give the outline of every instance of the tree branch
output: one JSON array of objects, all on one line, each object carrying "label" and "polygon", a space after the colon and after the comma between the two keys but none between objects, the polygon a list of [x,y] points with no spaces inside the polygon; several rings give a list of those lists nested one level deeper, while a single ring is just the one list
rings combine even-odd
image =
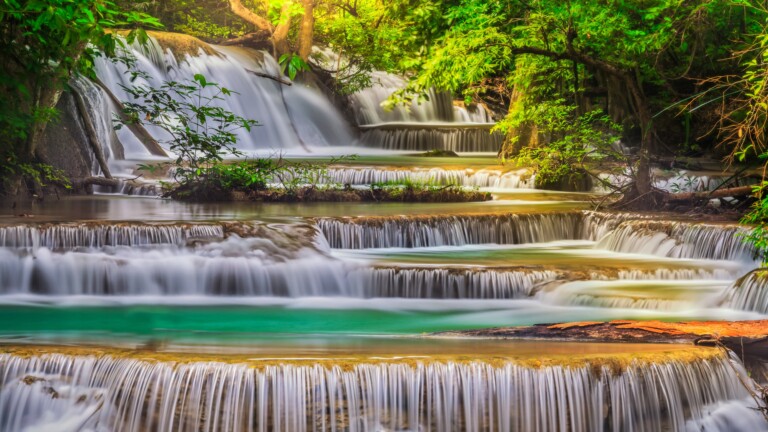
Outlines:
[{"label": "tree branch", "polygon": [[233,13],[242,19],[262,30],[268,31],[270,33],[274,33],[276,28],[266,19],[256,14],[242,4],[242,0],[229,0],[230,7]]}]

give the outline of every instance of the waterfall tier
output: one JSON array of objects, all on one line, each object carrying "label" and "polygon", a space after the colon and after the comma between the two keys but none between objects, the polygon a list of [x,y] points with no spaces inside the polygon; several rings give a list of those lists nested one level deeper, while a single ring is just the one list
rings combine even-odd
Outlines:
[{"label": "waterfall tier", "polygon": [[435,216],[332,218],[321,218],[316,222],[332,248],[343,249],[388,248],[409,248],[482,244],[515,244],[549,242],[563,240],[582,240],[599,241],[596,248],[625,253],[636,253],[675,258],[731,260],[753,262],[753,249],[742,240],[749,228],[733,225],[716,225],[671,221],[651,221],[646,218],[629,214],[612,215],[587,211],[533,214],[510,214],[467,216]]},{"label": "waterfall tier", "polygon": [[45,248],[53,250],[83,248],[100,248],[110,246],[184,245],[191,240],[224,239],[224,225],[216,224],[153,224],[133,223],[115,224],[95,222],[88,223],[24,225],[0,227],[0,247],[19,249],[32,249]]},{"label": "waterfall tier", "polygon": [[727,294],[726,304],[736,309],[757,312],[763,314],[768,315],[768,274],[763,271],[754,271],[737,280],[732,286]]},{"label": "waterfall tier", "polygon": [[[259,75],[278,77],[282,75],[276,61],[266,53],[240,48],[210,46],[189,36],[161,33],[156,33],[146,46],[131,45],[127,53],[136,58],[136,67],[143,75],[133,83],[126,65],[98,58],[96,64],[99,78],[114,96],[121,101],[131,101],[130,97],[122,86],[149,86],[158,88],[167,81],[191,81],[196,74],[202,74],[211,82],[215,82],[232,91],[233,95],[217,102],[220,106],[237,115],[258,121],[259,125],[250,130],[236,130],[238,149],[242,151],[272,151],[336,145],[350,146],[354,139],[349,126],[338,111],[322,93],[303,85],[286,85]],[[125,127],[116,134],[125,149],[125,156],[131,158],[144,158],[149,155],[140,140]],[[102,111],[93,112],[99,123],[111,124],[111,116],[105,117]],[[148,127],[149,132],[159,140],[167,138],[164,132],[154,127]]]},{"label": "waterfall tier", "polygon": [[668,221],[635,220],[622,222],[599,242],[598,247],[619,252],[627,252],[681,258],[722,259],[750,261],[754,261],[754,248],[744,241],[744,237],[749,233],[750,228],[736,225],[715,225]]},{"label": "waterfall tier", "polygon": [[359,286],[371,288],[370,297],[393,297],[416,298],[449,299],[509,299],[530,297],[534,289],[541,284],[556,280],[559,274],[553,271],[529,269],[508,270],[409,268],[375,268],[358,270]]},{"label": "waterfall tier", "polygon": [[713,306],[718,303],[723,292],[729,285],[729,281],[719,280],[612,280],[603,281],[585,280],[564,283],[557,286],[549,292],[543,293],[539,298],[548,303],[569,306],[583,306],[609,308],[664,310],[684,310],[694,305],[701,307]]},{"label": "waterfall tier", "polygon": [[475,127],[470,128],[438,126],[426,124],[418,128],[393,126],[381,127],[370,127],[364,129],[359,139],[360,146],[390,150],[411,151],[443,150],[458,152],[491,152],[495,153],[499,151],[504,141],[504,135],[497,132],[491,132],[490,127],[480,128]]},{"label": "waterfall tier", "polygon": [[584,238],[581,213],[572,212],[568,213],[486,215],[478,216],[425,216],[384,218],[380,217],[370,217],[335,219],[318,219],[317,224],[332,248],[345,249],[388,248],[406,248],[444,246],[457,246],[471,244],[518,244]]},{"label": "waterfall tier", "polygon": [[[749,409],[748,394],[740,380],[745,379],[745,371],[714,350],[648,355],[637,353],[637,361],[608,357],[595,360],[563,360],[537,367],[511,362],[426,362],[384,363],[346,362],[310,365],[287,361],[244,364],[160,361],[104,355],[0,355],[0,430],[44,429],[56,426],[57,430],[169,430],[188,431],[291,430],[362,430],[381,429],[574,431],[617,430],[692,430],[702,423],[723,423],[732,428],[711,430],[759,430],[766,427],[762,415]],[[730,403],[734,409],[724,413],[718,408]]]},{"label": "waterfall tier", "polygon": [[407,181],[417,183],[431,183],[443,185],[456,185],[468,187],[503,189],[534,189],[534,176],[527,170],[505,172],[501,170],[487,169],[474,170],[470,169],[420,168],[415,169],[382,167],[346,167],[334,166],[327,170],[328,179],[330,183],[357,185],[368,185],[376,183],[394,183]]}]

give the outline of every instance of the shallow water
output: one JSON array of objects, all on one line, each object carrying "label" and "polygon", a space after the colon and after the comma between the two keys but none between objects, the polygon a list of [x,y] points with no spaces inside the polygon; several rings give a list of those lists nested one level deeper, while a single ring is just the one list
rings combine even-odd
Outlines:
[{"label": "shallow water", "polygon": [[[409,112],[379,112],[386,88],[372,88],[354,96],[361,124],[372,124],[356,142],[339,114],[320,94],[299,85],[288,90],[247,72],[255,69],[278,75],[276,62],[267,55],[229,48],[214,48],[222,55],[196,54],[181,61],[155,43],[137,56],[153,82],[204,71],[248,98],[229,107],[237,113],[258,113],[265,126],[239,135],[239,146],[248,157],[283,156],[331,163],[328,182],[366,188],[375,182],[410,181],[460,185],[494,193],[494,201],[479,203],[342,203],[286,204],[235,203],[195,204],[110,194],[0,205],[0,430],[411,430],[627,430],[752,431],[768,429],[747,391],[754,390],[739,361],[719,351],[680,346],[428,338],[430,332],[574,321],[643,320],[741,320],[766,318],[765,281],[740,277],[757,266],[753,250],[742,241],[749,228],[668,215],[594,212],[604,198],[591,193],[550,192],[533,189],[535,172],[500,167],[494,153],[462,154],[460,158],[427,158],[382,148],[425,150],[432,148],[494,150],[499,137],[490,137],[487,113],[453,106],[448,96],[436,93],[433,101]],[[660,174],[656,186],[667,189],[710,190],[723,180],[717,173]],[[128,161],[110,157],[111,170],[125,179],[135,177],[135,162],[156,160],[122,130]],[[88,102],[99,108],[100,132],[109,142],[109,105],[97,89]],[[120,67],[99,62],[101,79],[114,87],[125,78]],[[143,193],[157,193],[158,178],[149,179]],[[332,156],[362,154],[340,165]],[[573,365],[574,356],[589,360]]]}]

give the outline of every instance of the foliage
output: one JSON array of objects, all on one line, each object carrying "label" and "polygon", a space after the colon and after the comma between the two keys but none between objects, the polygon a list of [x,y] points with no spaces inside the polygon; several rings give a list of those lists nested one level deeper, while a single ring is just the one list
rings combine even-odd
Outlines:
[{"label": "foliage", "polygon": [[398,188],[414,190],[435,190],[448,187],[460,187],[460,185],[453,183],[443,184],[439,182],[434,178],[430,178],[425,180],[417,180],[410,177],[407,177],[401,180],[396,180],[381,182],[375,182],[371,184],[371,189],[377,189]]},{"label": "foliage", "polygon": [[158,88],[152,88],[144,86],[122,86],[133,101],[125,102],[125,112],[133,122],[152,125],[162,128],[170,136],[164,142],[176,156],[174,175],[176,180],[182,182],[192,181],[206,174],[206,169],[217,162],[221,162],[226,153],[236,155],[237,132],[242,129],[249,131],[257,122],[236,115],[215,104],[234,93],[230,90],[206,79],[203,75],[196,74],[193,81],[183,82],[167,81]]},{"label": "foliage", "polygon": [[252,191],[265,189],[275,173],[279,169],[278,164],[274,159],[266,159],[246,160],[232,164],[222,163],[215,163],[208,167],[202,169],[201,174],[198,178],[198,181],[204,181],[209,184],[214,188],[224,191]]},{"label": "foliage", "polygon": [[588,164],[597,163],[607,159],[622,160],[623,156],[612,149],[611,145],[620,137],[621,127],[613,122],[599,109],[578,116],[576,107],[565,104],[563,99],[551,102],[543,102],[534,107],[525,115],[511,116],[496,126],[497,129],[516,128],[533,118],[537,119],[538,133],[549,136],[549,143],[545,146],[531,146],[523,148],[515,159],[515,165],[535,167],[537,185],[557,185],[572,182],[575,177],[581,177],[591,168]]},{"label": "foliage", "polygon": [[227,0],[117,0],[118,5],[125,10],[146,13],[158,18],[165,26],[168,31],[183,33],[209,41],[215,42],[244,35],[248,29],[246,25],[238,20],[236,16],[229,11],[229,6]]},{"label": "foliage", "polygon": [[418,180],[407,177],[401,180],[371,183],[370,187],[371,193],[375,196],[385,196],[388,201],[400,201],[404,202],[423,201],[436,201],[445,200],[445,202],[458,200],[456,199],[460,197],[464,197],[471,201],[478,200],[486,200],[489,195],[481,193],[477,187],[470,189],[455,183],[442,184],[433,178],[422,180]]},{"label": "foliage", "polygon": [[316,39],[319,45],[328,47],[328,52],[334,53],[328,59],[321,55],[315,57],[325,70],[333,74],[336,84],[336,91],[341,94],[350,94],[375,84],[371,76],[371,71],[378,70],[398,72],[406,72],[408,67],[405,63],[410,56],[416,55],[420,41],[402,32],[408,27],[390,12],[398,2],[384,2],[376,0],[343,0],[341,1],[320,1],[316,7]]},{"label": "foliage", "polygon": [[357,155],[347,155],[345,156],[335,157],[326,162],[301,160],[293,161],[279,157],[276,160],[276,169],[273,174],[273,181],[278,184],[285,190],[288,195],[295,195],[300,188],[307,186],[315,188],[321,185],[330,186],[335,186],[331,181],[329,170],[330,166],[352,161],[356,159]]},{"label": "foliage", "polygon": [[159,21],[143,13],[122,11],[111,0],[3,0],[0,4],[0,65],[0,116],[0,157],[4,161],[0,166],[0,180],[21,176],[38,183],[44,179],[53,180],[59,176],[49,167],[34,160],[37,143],[43,132],[45,124],[56,117],[55,107],[61,91],[65,89],[71,76],[76,73],[92,77],[95,58],[100,55],[113,56],[122,41],[112,30],[120,28],[132,28],[127,37],[128,41],[146,41],[146,33],[137,27],[159,27]]},{"label": "foliage", "polygon": [[765,193],[766,188],[768,188],[768,180],[763,180],[760,184],[753,186],[753,191],[757,199],[747,214],[741,219],[741,223],[753,225],[754,227],[744,238],[745,242],[753,246],[756,250],[757,258],[761,259],[764,265],[768,264],[768,197]]},{"label": "foliage", "polygon": [[279,58],[278,62],[281,68],[281,72],[288,75],[291,80],[294,80],[299,72],[311,71],[311,69],[307,63],[299,56],[295,54],[284,54]]}]

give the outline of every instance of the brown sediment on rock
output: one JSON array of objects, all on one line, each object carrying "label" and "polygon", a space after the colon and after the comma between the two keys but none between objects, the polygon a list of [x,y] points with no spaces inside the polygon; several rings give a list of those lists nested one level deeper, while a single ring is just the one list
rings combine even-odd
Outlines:
[{"label": "brown sediment on rock", "polygon": [[768,355],[768,320],[756,321],[702,321],[680,322],[642,321],[580,322],[537,325],[522,327],[495,328],[435,333],[439,336],[454,336],[521,339],[549,339],[573,341],[640,343],[663,343],[690,344],[710,346],[724,346],[739,353],[763,356]]},{"label": "brown sediment on rock", "polygon": [[[195,56],[199,55],[200,51],[208,55],[219,55],[209,44],[193,36],[179,33],[155,31],[147,31],[148,35],[156,40],[159,45],[165,49],[170,49],[177,61],[181,61],[185,59],[186,55]],[[116,31],[121,35],[127,35],[129,31]]]},{"label": "brown sediment on rock", "polygon": [[717,358],[723,355],[721,350],[706,347],[654,344],[601,344],[604,349],[595,349],[596,344],[584,343],[589,349],[553,353],[541,352],[520,354],[511,349],[499,351],[468,354],[454,353],[445,354],[409,352],[384,354],[377,352],[356,352],[345,354],[314,355],[310,357],[279,354],[273,355],[238,353],[234,354],[177,352],[164,350],[162,346],[142,347],[135,349],[98,346],[18,345],[0,345],[0,355],[6,354],[24,358],[34,358],[50,355],[138,360],[151,363],[167,363],[180,364],[203,363],[244,364],[258,371],[271,366],[289,365],[297,367],[308,367],[319,366],[327,368],[338,367],[345,371],[349,371],[360,365],[397,364],[414,367],[433,363],[448,364],[482,363],[498,369],[511,364],[532,369],[551,367],[577,368],[581,367],[604,368],[617,372],[623,371],[628,367],[634,365],[680,362],[684,363]]}]

